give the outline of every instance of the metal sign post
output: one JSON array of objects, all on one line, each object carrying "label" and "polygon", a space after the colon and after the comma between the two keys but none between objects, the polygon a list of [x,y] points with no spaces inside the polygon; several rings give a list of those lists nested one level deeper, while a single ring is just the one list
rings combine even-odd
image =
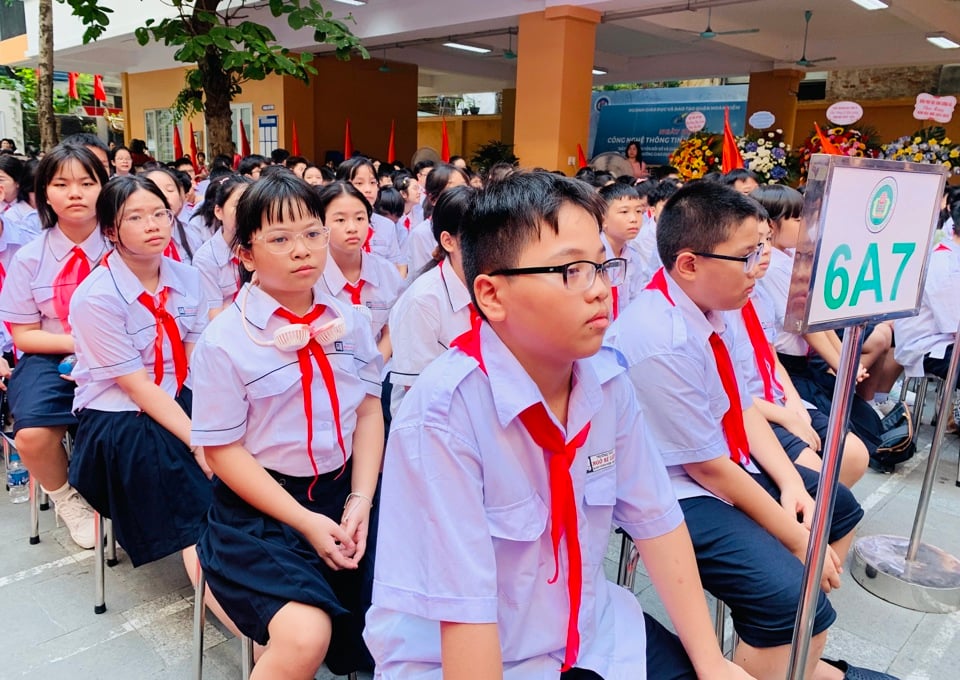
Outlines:
[{"label": "metal sign post", "polygon": [[[804,199],[804,226],[796,253],[784,328],[799,333],[846,328],[838,368],[808,549],[788,669],[788,680],[802,680],[806,666],[839,475],[843,443],[853,398],[865,324],[917,315],[947,170],[939,166],[834,156],[812,156]],[[929,229],[918,229],[918,224],[928,224]]]}]

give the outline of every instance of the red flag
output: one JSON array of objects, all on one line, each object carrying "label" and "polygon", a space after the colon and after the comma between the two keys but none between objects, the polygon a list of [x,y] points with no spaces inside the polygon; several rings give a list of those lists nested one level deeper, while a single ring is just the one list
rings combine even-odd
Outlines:
[{"label": "red flag", "polygon": [[450,159],[449,137],[445,118],[443,118],[441,132],[442,136],[441,145],[441,159],[444,163],[448,163]]},{"label": "red flag", "polygon": [[291,155],[296,156],[300,156],[300,149],[296,123],[293,119],[292,126]]},{"label": "red flag", "polygon": [[353,146],[349,119],[347,117],[345,127],[344,152],[344,160],[350,159],[353,155]]},{"label": "red flag", "polygon": [[251,155],[250,143],[249,142],[243,120],[239,121],[240,129],[240,156],[245,157]]},{"label": "red flag", "polygon": [[743,167],[744,163],[729,123],[729,108],[725,106],[724,113],[724,132],[721,161],[722,161],[722,171],[724,174],[734,169]]},{"label": "red flag", "polygon": [[578,168],[582,169],[583,168],[588,166],[588,162],[581,144],[577,143],[578,161]]},{"label": "red flag", "polygon": [[178,160],[184,156],[184,151],[178,124],[175,123],[173,133],[174,159]]},{"label": "red flag", "polygon": [[814,124],[816,133],[821,143],[821,149],[822,153],[830,155],[844,155],[843,151],[826,136],[819,127],[819,125],[815,122]]},{"label": "red flag", "polygon": [[196,174],[200,173],[197,157],[197,148],[192,121],[191,121],[189,125],[190,141],[189,139],[190,157]]},{"label": "red flag", "polygon": [[387,163],[394,163],[396,154],[395,147],[395,120],[391,120],[391,128],[389,140],[388,144],[387,159]]},{"label": "red flag", "polygon": [[103,78],[101,74],[95,74],[93,83],[94,93],[94,101],[106,101],[107,97],[103,83]]},{"label": "red flag", "polygon": [[79,74],[76,72],[68,72],[68,97],[72,99],[79,99],[77,88],[77,80]]}]

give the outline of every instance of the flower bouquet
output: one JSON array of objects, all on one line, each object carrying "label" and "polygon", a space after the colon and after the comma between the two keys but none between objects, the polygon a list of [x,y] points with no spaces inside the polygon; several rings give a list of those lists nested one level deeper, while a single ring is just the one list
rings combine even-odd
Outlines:
[{"label": "flower bouquet", "polygon": [[960,147],[946,136],[946,131],[941,127],[936,126],[922,129],[911,135],[902,137],[882,146],[882,157],[889,160],[906,161],[942,165],[948,169],[952,175],[960,175]]},{"label": "flower bouquet", "polygon": [[744,167],[756,174],[761,184],[795,184],[799,177],[799,164],[796,156],[784,139],[782,130],[778,129],[774,131],[753,133],[737,138],[737,144],[744,162]]},{"label": "flower bouquet", "polygon": [[[877,132],[873,128],[866,127],[859,129],[838,126],[824,130],[824,135],[847,156],[879,158],[882,153]],[[815,131],[812,132],[799,149],[799,169],[801,177],[805,180],[810,159],[813,153],[822,153],[822,146],[820,140]]]},{"label": "flower bouquet", "polygon": [[721,156],[723,135],[702,131],[693,134],[680,142],[679,146],[671,154],[669,158],[670,165],[677,168],[681,179],[687,181],[700,178],[709,172],[721,170]]}]

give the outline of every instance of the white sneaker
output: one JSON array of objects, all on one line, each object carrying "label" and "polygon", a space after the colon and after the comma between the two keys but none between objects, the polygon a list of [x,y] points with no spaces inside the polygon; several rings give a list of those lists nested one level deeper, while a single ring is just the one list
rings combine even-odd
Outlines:
[{"label": "white sneaker", "polygon": [[55,502],[55,511],[57,516],[62,519],[75,543],[83,549],[93,549],[95,542],[94,511],[77,491],[71,488],[66,496]]}]

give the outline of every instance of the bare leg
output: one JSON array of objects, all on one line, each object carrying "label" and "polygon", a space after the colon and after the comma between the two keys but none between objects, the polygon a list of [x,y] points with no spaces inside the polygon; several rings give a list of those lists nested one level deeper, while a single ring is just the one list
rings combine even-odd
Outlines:
[{"label": "bare leg", "polygon": [[[791,648],[790,644],[774,647],[764,648],[752,647],[741,640],[735,651],[734,662],[758,680],[783,680],[787,673]],[[826,632],[822,632],[811,639],[804,677],[811,678],[815,677],[820,680],[819,669],[820,664],[829,668],[828,664],[823,664],[819,660],[826,642]],[[832,679],[830,675],[823,675],[823,680]],[[842,673],[836,676],[837,680],[842,679]],[[814,668],[819,672],[814,677]]]},{"label": "bare leg", "polygon": [[297,602],[290,602],[283,606],[272,619],[269,625],[270,643],[254,668],[250,680],[271,680],[275,678],[283,678],[293,680],[312,680],[323,662],[327,652],[332,632],[332,623],[330,617],[320,609]]},{"label": "bare leg", "polygon": [[59,489],[67,483],[67,457],[62,441],[66,431],[66,426],[56,426],[54,427],[42,427],[26,428],[19,430],[15,436],[15,446],[25,466],[45,490],[50,491]]}]

